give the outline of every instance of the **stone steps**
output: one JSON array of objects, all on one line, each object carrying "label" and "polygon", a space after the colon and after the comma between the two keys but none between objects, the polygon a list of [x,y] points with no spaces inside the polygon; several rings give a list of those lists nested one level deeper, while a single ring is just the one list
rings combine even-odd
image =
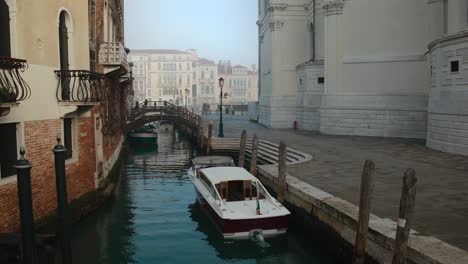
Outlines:
[{"label": "stone steps", "polygon": [[[259,164],[278,164],[278,155],[279,145],[265,140],[260,140],[259,143],[257,158]],[[240,146],[240,139],[232,138],[213,138],[212,143],[212,148],[213,152],[233,153],[238,153]],[[289,148],[288,147],[287,158],[287,163],[292,164],[306,161],[312,159],[311,155]],[[246,146],[246,157],[250,160],[251,154],[252,139],[248,139]]]}]

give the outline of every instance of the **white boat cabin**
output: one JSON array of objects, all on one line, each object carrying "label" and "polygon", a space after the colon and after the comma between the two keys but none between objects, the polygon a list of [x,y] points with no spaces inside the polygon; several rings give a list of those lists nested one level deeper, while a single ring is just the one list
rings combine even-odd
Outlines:
[{"label": "white boat cabin", "polygon": [[269,196],[268,192],[264,189],[259,180],[242,168],[236,167],[213,167],[211,168],[197,170],[197,176],[200,180],[211,193],[213,197],[224,202],[248,201],[260,199],[261,200]]}]

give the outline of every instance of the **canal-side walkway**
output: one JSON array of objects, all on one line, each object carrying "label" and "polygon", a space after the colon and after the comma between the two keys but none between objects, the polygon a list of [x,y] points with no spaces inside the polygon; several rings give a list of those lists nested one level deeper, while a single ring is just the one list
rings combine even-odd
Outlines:
[{"label": "canal-side walkway", "polygon": [[[386,138],[322,135],[318,133],[283,129],[269,129],[240,117],[234,117],[226,116],[224,125],[226,137],[239,137],[243,129],[247,130],[249,138],[255,133],[262,139],[278,143],[281,139],[290,147],[310,154],[314,157],[308,162],[287,166],[289,174],[329,193],[357,205],[359,198],[360,177],[364,160],[371,159],[376,163],[375,185],[372,203],[372,213],[381,217],[397,220],[403,173],[408,167],[415,168],[418,177],[417,194],[414,229],[423,235],[433,236],[468,251],[468,227],[465,223],[468,219],[468,157],[443,153],[426,148],[423,141],[419,140]],[[217,117],[211,116],[215,121],[214,135],[217,135]]]}]

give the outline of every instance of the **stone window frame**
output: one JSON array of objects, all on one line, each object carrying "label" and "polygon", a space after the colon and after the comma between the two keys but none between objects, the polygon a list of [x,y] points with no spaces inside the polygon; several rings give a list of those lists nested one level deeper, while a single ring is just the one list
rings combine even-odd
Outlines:
[{"label": "stone window frame", "polygon": [[61,136],[62,140],[61,145],[62,143],[65,147],[64,122],[64,118],[70,118],[71,120],[72,144],[72,157],[65,160],[65,164],[67,165],[75,163],[79,161],[79,147],[80,127],[80,122],[78,117],[76,116],[66,116],[68,117],[61,118]]},{"label": "stone window frame", "polygon": [[[453,57],[448,59],[447,71],[450,76],[460,75],[461,74],[462,66],[463,62],[462,57],[456,56]],[[452,72],[452,68],[451,63],[455,61],[458,61],[458,71],[454,72]]]},{"label": "stone window frame", "polygon": [[[68,60],[69,68],[73,70],[75,63],[74,65],[75,60],[74,47],[73,43],[74,43],[73,35],[74,31],[74,24],[73,19],[71,13],[67,8],[62,6],[58,10],[56,17],[56,27],[57,31],[58,32],[60,24],[60,15],[62,12],[66,12],[65,21],[67,27],[68,47]],[[57,61],[58,65],[60,65],[60,47],[56,50],[57,54]],[[57,33],[56,37],[59,38],[59,34]],[[57,44],[59,40],[57,38],[57,42]]]}]

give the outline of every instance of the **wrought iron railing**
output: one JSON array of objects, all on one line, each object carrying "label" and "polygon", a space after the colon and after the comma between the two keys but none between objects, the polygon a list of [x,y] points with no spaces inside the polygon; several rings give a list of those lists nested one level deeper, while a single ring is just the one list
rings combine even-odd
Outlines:
[{"label": "wrought iron railing", "polygon": [[3,57],[0,57],[0,103],[12,103],[25,100],[29,98],[31,94],[31,90],[29,86],[26,81],[22,78],[21,73],[25,71],[28,67],[27,61],[19,59]]},{"label": "wrought iron railing", "polygon": [[99,102],[103,98],[104,92],[105,79],[103,74],[98,73],[85,70],[57,70],[55,73],[58,79],[57,92],[56,91],[57,100],[63,102]]}]

